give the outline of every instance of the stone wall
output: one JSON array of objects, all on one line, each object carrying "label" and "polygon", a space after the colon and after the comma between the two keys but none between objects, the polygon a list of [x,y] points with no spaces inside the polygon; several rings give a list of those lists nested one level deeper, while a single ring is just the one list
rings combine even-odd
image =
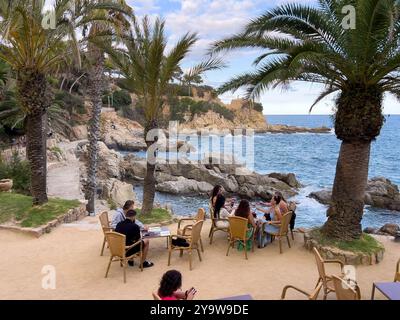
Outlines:
[{"label": "stone wall", "polygon": [[87,214],[85,203],[81,205],[81,206],[70,210],[65,214],[49,222],[45,225],[35,228],[25,228],[17,226],[5,225],[0,225],[0,229],[14,231],[23,233],[31,235],[37,237],[39,237],[47,233],[50,233],[52,229],[63,223],[70,223],[81,219],[88,215]]},{"label": "stone wall", "polygon": [[307,250],[312,251],[314,247],[318,250],[323,258],[328,260],[332,259],[336,259],[341,261],[347,265],[365,265],[365,266],[377,264],[383,260],[384,254],[385,249],[383,248],[376,252],[372,254],[368,254],[359,252],[357,253],[349,251],[345,251],[338,248],[333,247],[329,246],[324,246],[317,242],[317,240],[313,239],[310,233],[304,233],[304,245]]}]

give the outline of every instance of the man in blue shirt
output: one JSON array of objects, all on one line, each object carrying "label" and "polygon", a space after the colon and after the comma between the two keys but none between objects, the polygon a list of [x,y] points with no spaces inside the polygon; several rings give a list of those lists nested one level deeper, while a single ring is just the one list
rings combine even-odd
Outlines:
[{"label": "man in blue shirt", "polygon": [[[115,229],[118,223],[126,220],[126,213],[130,210],[134,210],[134,204],[135,204],[133,200],[128,200],[124,205],[122,208],[118,208],[115,213],[112,220],[111,225],[112,228]],[[135,223],[139,226],[141,230],[146,229],[143,223],[142,224],[139,220],[135,220]]]}]

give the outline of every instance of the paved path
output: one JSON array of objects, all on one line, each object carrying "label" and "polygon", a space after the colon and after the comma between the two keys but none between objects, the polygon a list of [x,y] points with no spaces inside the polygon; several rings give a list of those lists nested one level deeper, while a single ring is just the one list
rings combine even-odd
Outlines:
[{"label": "paved path", "polygon": [[85,198],[81,191],[80,181],[79,162],[75,155],[74,151],[79,141],[66,144],[60,143],[59,148],[63,151],[66,156],[66,161],[58,163],[49,163],[48,168],[48,193],[49,197],[56,197],[73,200],[75,199],[80,200]]}]

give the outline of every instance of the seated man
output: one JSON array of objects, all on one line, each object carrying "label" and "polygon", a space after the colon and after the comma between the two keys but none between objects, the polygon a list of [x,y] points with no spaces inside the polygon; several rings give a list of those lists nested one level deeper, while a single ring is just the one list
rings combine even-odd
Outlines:
[{"label": "seated man", "polygon": [[[126,236],[126,246],[130,246],[137,242],[141,239],[141,234],[139,226],[135,222],[136,214],[137,214],[135,210],[129,210],[126,214],[126,219],[123,221],[118,223],[115,229],[115,232],[123,234]],[[148,268],[153,266],[154,264],[146,260],[147,255],[149,247],[149,240],[142,240],[143,248],[143,268]],[[130,256],[140,251],[140,247],[139,245],[130,249],[126,252],[126,256]],[[129,266],[133,266],[133,261],[128,261]]]},{"label": "seated man", "polygon": [[[122,208],[118,208],[116,211],[115,215],[114,215],[111,223],[111,227],[114,229],[115,229],[118,223],[124,221],[126,218],[126,213],[130,210],[134,210],[134,206],[135,202],[132,200],[128,200],[124,205]],[[137,219],[135,223],[141,228],[139,229],[145,229],[145,227],[143,223],[142,223],[138,220]]]}]

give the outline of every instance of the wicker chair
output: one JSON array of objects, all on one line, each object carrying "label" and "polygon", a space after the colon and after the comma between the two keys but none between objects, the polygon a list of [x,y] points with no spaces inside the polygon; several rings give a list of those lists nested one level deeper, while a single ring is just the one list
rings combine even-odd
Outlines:
[{"label": "wicker chair", "polygon": [[291,246],[288,234],[289,234],[289,225],[291,220],[292,214],[291,210],[289,212],[283,215],[282,219],[280,224],[275,224],[275,226],[279,226],[280,227],[278,232],[266,232],[265,230],[265,226],[267,222],[264,222],[262,226],[261,231],[261,233],[262,231],[264,236],[268,234],[276,238],[278,238],[279,244],[280,253],[282,254],[283,253],[282,246],[282,239],[284,236],[287,240],[287,242],[290,249],[292,247]]},{"label": "wicker chair", "polygon": [[99,255],[103,256],[105,247],[107,241],[105,233],[108,232],[113,231],[110,225],[109,216],[108,217],[108,212],[105,211],[100,214],[99,217],[100,222],[104,236],[101,252],[101,254]]},{"label": "wicker chair", "polygon": [[[177,235],[185,236],[189,236],[190,235],[192,230],[193,224],[199,221],[205,221],[206,213],[204,209],[200,208],[197,213],[195,217],[191,218],[183,218],[179,220],[178,224]],[[204,249],[201,237],[200,235],[200,241],[201,251],[204,252]],[[186,223],[190,222],[189,223],[189,224]]]},{"label": "wicker chair", "polygon": [[342,261],[338,260],[324,260],[316,248],[313,248],[314,253],[318,270],[319,274],[318,283],[317,281],[317,286],[321,283],[323,284],[324,296],[324,300],[326,300],[327,296],[330,292],[335,292],[335,288],[332,284],[332,276],[328,276],[326,273],[325,268],[325,264],[330,264],[334,263],[340,265],[340,269],[342,277],[344,275],[343,271],[344,265]]},{"label": "wicker chair", "polygon": [[394,281],[395,282],[400,282],[400,258],[397,263],[395,276]]},{"label": "wicker chair", "polygon": [[337,276],[333,275],[332,276],[332,280],[337,298],[337,300],[361,300],[361,295],[360,290],[357,284],[355,283],[354,287],[348,284],[348,282]]},{"label": "wicker chair", "polygon": [[211,201],[209,204],[210,217],[211,221],[211,226],[209,234],[210,242],[210,244],[212,244],[214,233],[218,231],[222,231],[228,234],[229,234],[229,227],[223,227],[217,226],[218,221],[219,222],[222,222],[229,223],[229,221],[228,219],[216,218],[214,215],[214,211]]},{"label": "wicker chair", "polygon": [[230,217],[228,218],[230,226],[229,230],[230,234],[229,243],[226,255],[228,256],[231,247],[234,247],[235,242],[239,242],[243,243],[244,249],[245,259],[248,259],[247,254],[247,241],[252,240],[252,250],[254,253],[254,244],[255,240],[254,237],[255,233],[253,229],[250,236],[251,237],[247,237],[248,227],[248,219],[240,217]]},{"label": "wicker chair", "polygon": [[282,300],[284,300],[286,296],[287,290],[292,289],[301,293],[307,296],[308,300],[317,300],[319,294],[323,284],[321,283],[319,283],[314,290],[310,293],[291,285],[285,286],[282,292],[281,299]]},{"label": "wicker chair", "polygon": [[[110,260],[108,265],[105,277],[107,278],[110,268],[112,262],[120,262],[120,264],[123,268],[123,275],[124,283],[126,283],[126,269],[128,261],[133,259],[137,257],[140,258],[140,267],[143,272],[143,243],[141,239],[137,242],[130,246],[126,246],[126,236],[122,234],[114,232],[106,232],[106,238],[109,245],[110,250],[111,254]],[[130,256],[126,256],[126,251],[136,246],[140,246],[140,251]]]},{"label": "wicker chair", "polygon": [[[174,235],[170,236],[169,241],[169,247],[168,266],[170,266],[171,255],[173,250],[180,250],[180,256],[182,257],[184,251],[187,251],[189,254],[189,266],[192,271],[192,250],[196,250],[198,254],[199,260],[202,261],[199,246],[201,232],[204,221],[198,221],[192,226],[192,230],[190,236]],[[173,239],[180,239],[185,239],[189,244],[188,248],[184,246],[174,245],[172,242]]]}]

